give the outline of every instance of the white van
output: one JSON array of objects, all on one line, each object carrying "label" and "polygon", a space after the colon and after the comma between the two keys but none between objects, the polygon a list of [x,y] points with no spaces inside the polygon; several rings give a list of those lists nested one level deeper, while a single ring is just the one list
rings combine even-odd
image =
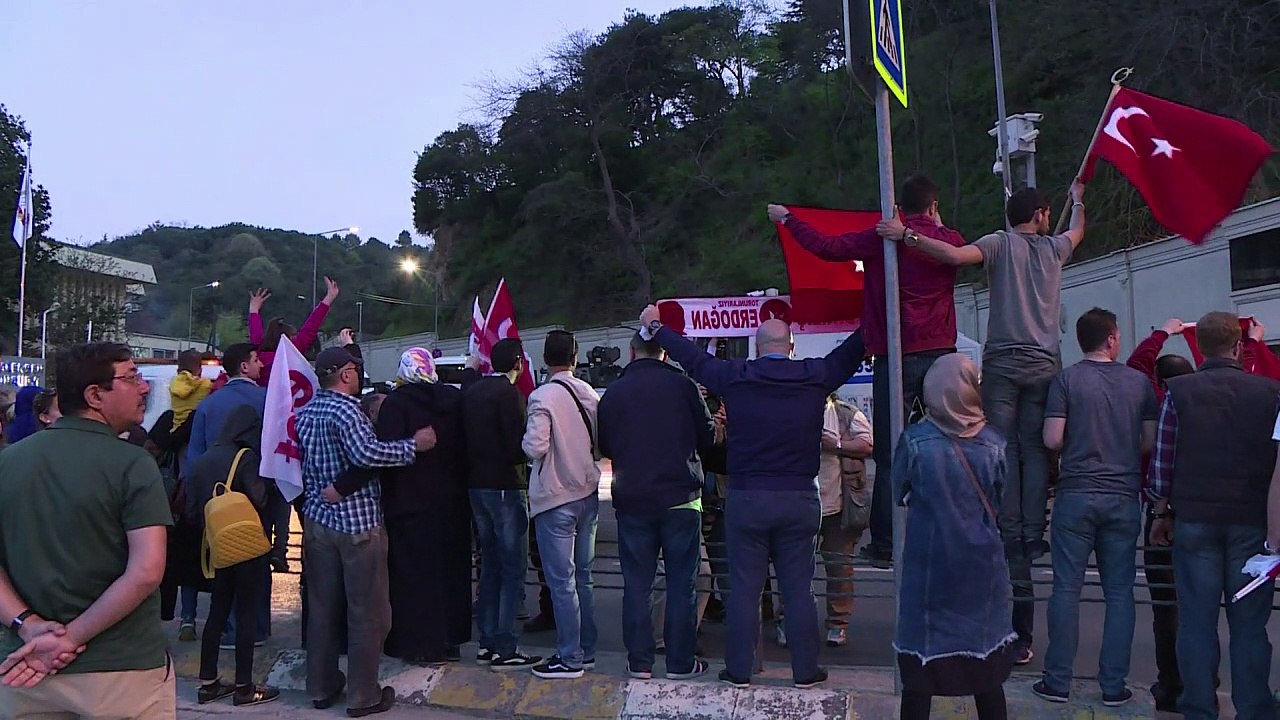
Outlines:
[{"label": "white van", "polygon": [[[147,397],[147,407],[142,425],[149,433],[158,418],[171,408],[171,399],[169,388],[172,380],[179,370],[175,361],[158,363],[148,362],[137,362],[138,373],[145,379],[150,387],[150,391]],[[217,362],[202,365],[202,377],[215,381],[223,372],[222,366]]]}]

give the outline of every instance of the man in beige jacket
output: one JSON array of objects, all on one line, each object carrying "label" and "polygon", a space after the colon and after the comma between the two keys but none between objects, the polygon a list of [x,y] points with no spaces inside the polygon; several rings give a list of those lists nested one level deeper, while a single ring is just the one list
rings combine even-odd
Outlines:
[{"label": "man in beige jacket", "polygon": [[557,654],[533,669],[534,676],[550,679],[582,677],[584,670],[594,668],[597,633],[594,621],[591,576],[598,516],[598,491],[600,472],[597,466],[596,415],[599,397],[592,387],[573,375],[579,349],[573,334],[558,330],[549,332],[544,345],[544,359],[551,378],[530,396],[523,449],[532,462],[529,490],[530,515],[534,525],[546,581],[551,593],[557,629]]}]

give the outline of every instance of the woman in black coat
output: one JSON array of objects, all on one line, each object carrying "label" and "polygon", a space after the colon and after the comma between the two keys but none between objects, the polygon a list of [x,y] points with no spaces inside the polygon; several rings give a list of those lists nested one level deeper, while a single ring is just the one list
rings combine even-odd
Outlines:
[{"label": "woman in black coat", "polygon": [[385,654],[419,664],[460,660],[459,646],[470,640],[472,623],[471,564],[472,532],[461,413],[461,390],[438,382],[431,355],[420,347],[405,352],[398,373],[398,386],[383,402],[375,428],[381,439],[402,439],[429,425],[435,429],[438,443],[432,450],[418,454],[411,466],[384,470],[381,475],[383,508],[389,543],[388,560],[392,626],[385,645]]}]

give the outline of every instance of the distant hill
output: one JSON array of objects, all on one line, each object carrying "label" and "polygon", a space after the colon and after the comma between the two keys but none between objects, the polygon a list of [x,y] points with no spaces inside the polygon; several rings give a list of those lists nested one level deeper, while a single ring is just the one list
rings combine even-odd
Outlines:
[{"label": "distant hill", "polygon": [[[265,317],[283,316],[296,326],[302,322],[311,309],[313,236],[292,231],[233,224],[211,228],[154,225],[139,233],[92,245],[94,250],[153,265],[159,285],[149,289],[143,306],[129,317],[130,331],[181,337],[187,334],[188,308],[191,303],[194,336],[209,337],[214,323],[223,344],[246,338],[248,292],[261,286],[274,293],[263,312]],[[323,298],[325,274],[337,280],[342,291],[325,325],[326,332],[335,333],[343,326],[358,327],[360,314],[356,301],[363,302],[363,326],[366,337],[432,330],[435,308],[384,302],[365,295],[374,295],[426,306],[434,302],[434,289],[422,272],[409,276],[399,265],[408,256],[421,261],[430,251],[420,247],[393,247],[374,238],[364,242],[354,235],[318,238],[318,296]],[[216,288],[201,287],[216,280],[221,284]]]}]

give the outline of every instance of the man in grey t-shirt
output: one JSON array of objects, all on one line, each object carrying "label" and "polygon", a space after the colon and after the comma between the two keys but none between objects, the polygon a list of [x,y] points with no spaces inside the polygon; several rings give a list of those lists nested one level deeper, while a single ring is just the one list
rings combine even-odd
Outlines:
[{"label": "man in grey t-shirt", "polygon": [[1106,705],[1119,705],[1133,698],[1126,685],[1135,620],[1133,587],[1136,570],[1135,550],[1142,528],[1139,498],[1143,454],[1154,445],[1158,409],[1152,384],[1144,374],[1117,362],[1121,342],[1115,314],[1097,307],[1080,317],[1075,328],[1085,359],[1057,374],[1050,387],[1043,433],[1045,446],[1062,451],[1062,467],[1052,518],[1052,552],[1054,588],[1048,607],[1049,644],[1045,659],[1043,680],[1032,688],[1036,694],[1055,703],[1068,700],[1079,631],[1079,600],[1090,554],[1095,554],[1107,609],[1097,675]]},{"label": "man in grey t-shirt", "polygon": [[1034,657],[1031,648],[1034,619],[1030,563],[1048,550],[1044,538],[1049,474],[1048,455],[1041,438],[1048,385],[1060,366],[1058,329],[1062,267],[1083,240],[1085,223],[1082,183],[1071,186],[1072,212],[1068,232],[1049,236],[1051,211],[1047,197],[1031,187],[1012,194],[1005,207],[1010,230],[987,235],[970,245],[957,247],[905,230],[897,219],[882,222],[876,227],[883,237],[900,241],[946,263],[957,265],[985,265],[990,291],[990,313],[983,359],[982,398],[987,419],[1006,436],[1007,475],[999,522],[1008,555],[1015,599],[1014,628],[1018,635],[1017,663],[1026,664]]}]

